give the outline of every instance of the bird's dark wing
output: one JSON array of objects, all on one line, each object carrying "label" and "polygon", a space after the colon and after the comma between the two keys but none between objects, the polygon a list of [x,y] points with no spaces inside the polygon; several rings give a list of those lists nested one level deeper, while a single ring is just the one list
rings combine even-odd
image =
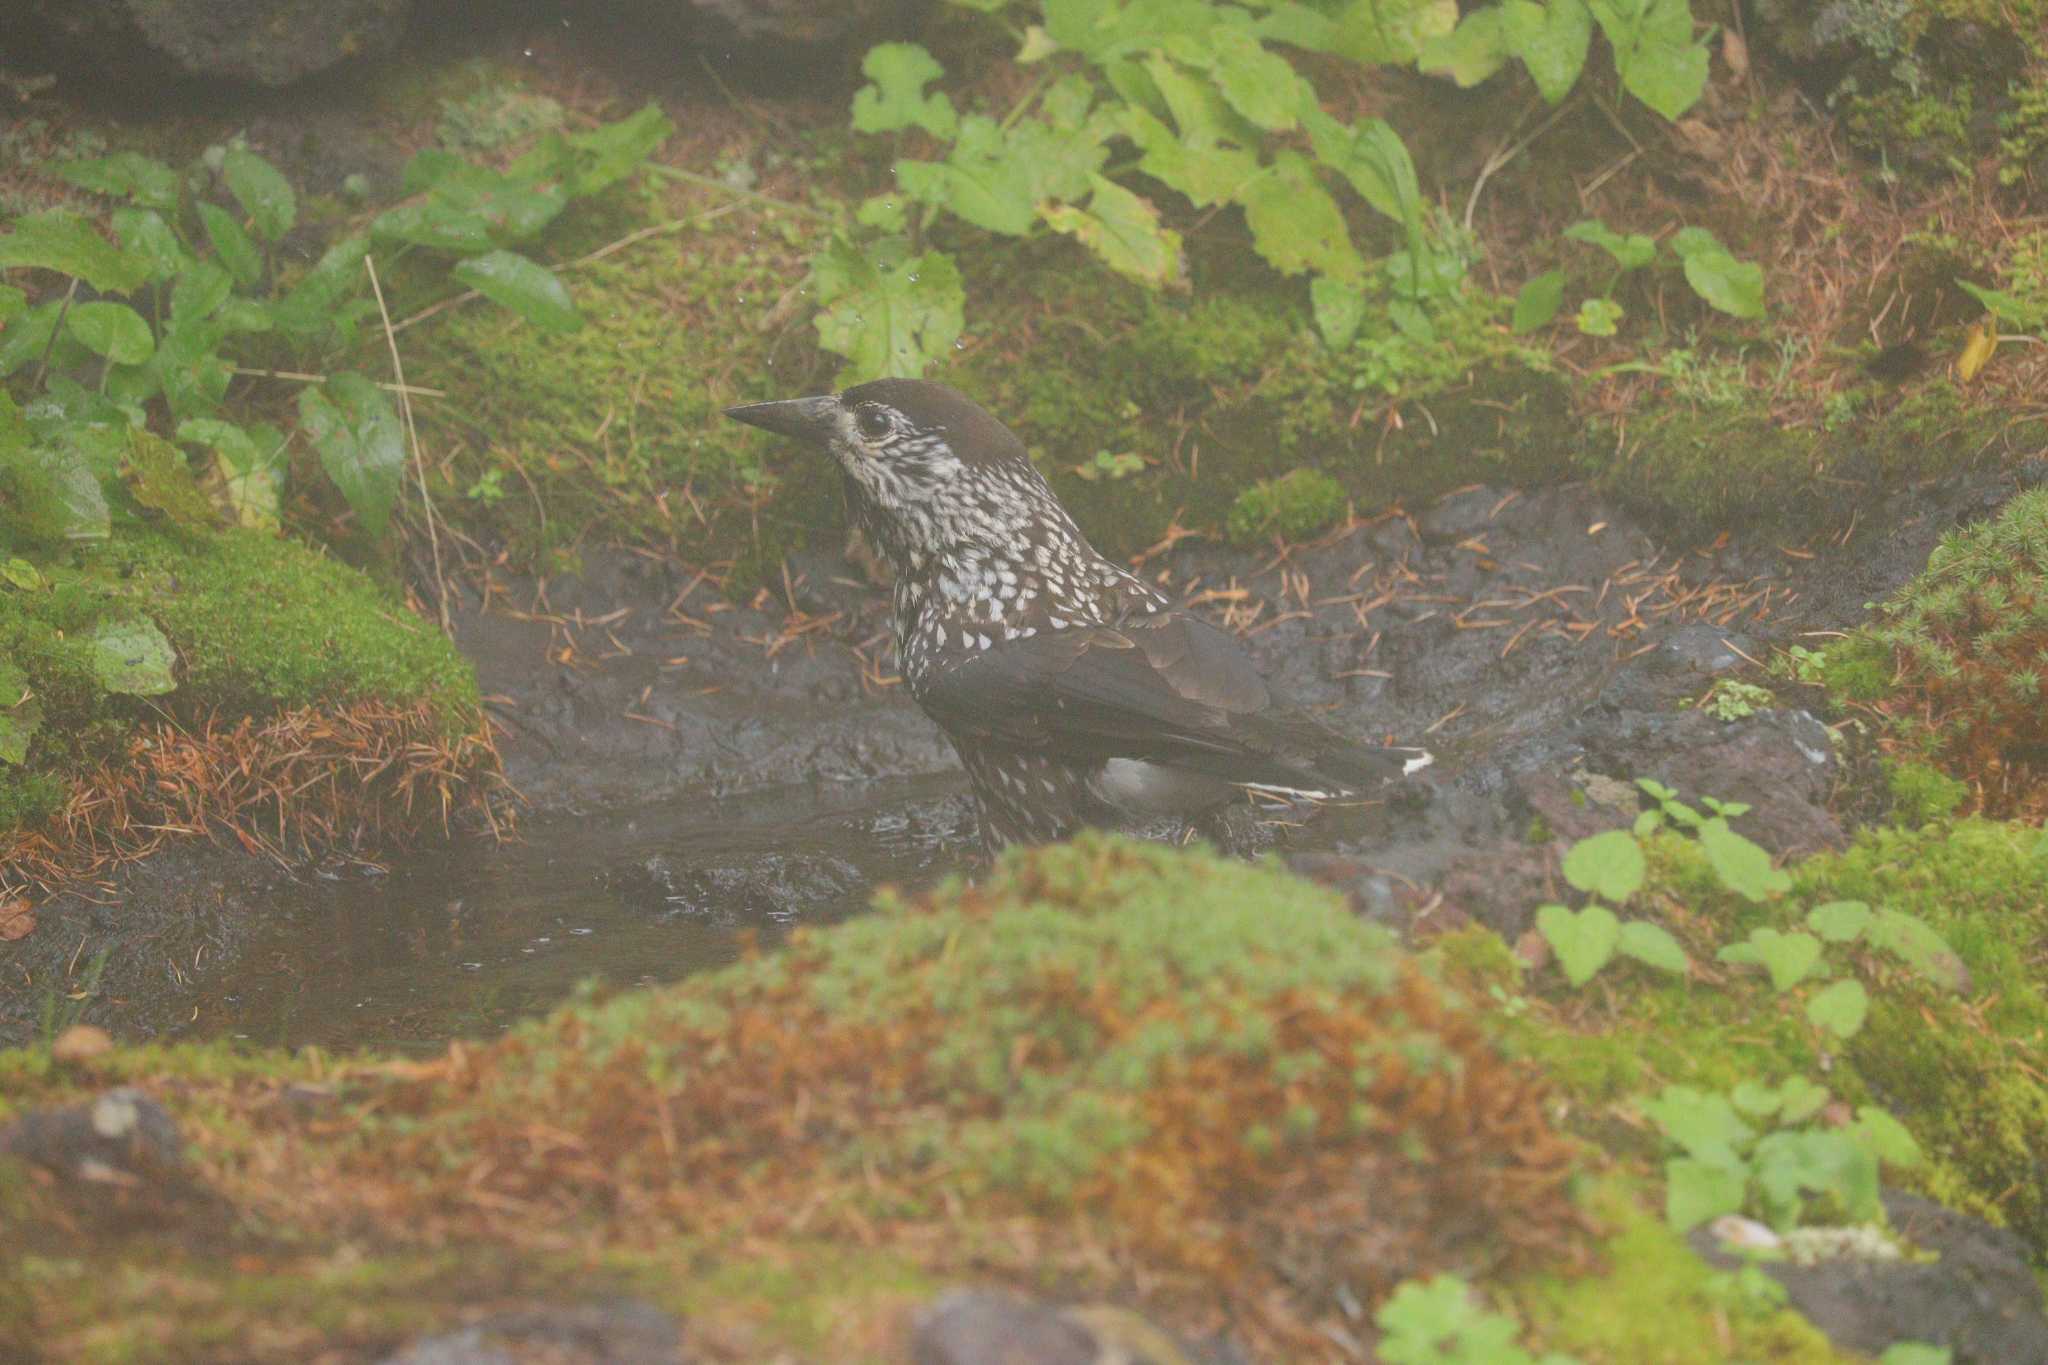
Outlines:
[{"label": "bird's dark wing", "polygon": [[994,645],[941,672],[918,696],[928,713],[955,736],[1088,762],[1122,757],[1154,762],[1244,784],[1307,791],[1357,790],[1399,775],[1415,751],[1361,746],[1304,715],[1277,707],[1267,686],[1233,638],[1195,618],[1168,612],[1107,626],[1055,630]]}]

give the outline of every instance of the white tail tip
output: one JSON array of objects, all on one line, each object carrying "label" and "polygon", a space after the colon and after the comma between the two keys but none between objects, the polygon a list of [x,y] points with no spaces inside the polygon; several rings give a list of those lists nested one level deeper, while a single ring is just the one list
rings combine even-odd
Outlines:
[{"label": "white tail tip", "polygon": [[1434,762],[1433,755],[1426,751],[1416,750],[1413,755],[1404,762],[1402,770],[1403,776],[1411,776],[1430,766]]}]

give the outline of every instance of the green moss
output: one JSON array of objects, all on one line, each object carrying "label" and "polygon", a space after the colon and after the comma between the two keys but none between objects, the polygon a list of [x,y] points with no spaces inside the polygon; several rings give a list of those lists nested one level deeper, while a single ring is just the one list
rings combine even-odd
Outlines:
[{"label": "green moss", "polygon": [[1773,1283],[1708,1266],[1623,1180],[1610,1179],[1589,1193],[1587,1207],[1609,1230],[1605,1251],[1609,1273],[1579,1277],[1533,1276],[1511,1283],[1506,1291],[1545,1348],[1570,1352],[1588,1365],[1716,1365],[1731,1360],[1797,1365],[1822,1365],[1854,1359],[1835,1350],[1820,1331],[1786,1306]]},{"label": "green moss", "polygon": [[[297,542],[245,531],[200,534],[141,528],[43,567],[40,588],[0,587],[0,658],[23,670],[44,714],[23,770],[13,770],[0,790],[0,816],[13,814],[19,823],[50,810],[56,781],[96,763],[120,759],[131,727],[167,708],[188,717],[263,717],[284,709],[375,700],[403,706],[427,702],[450,737],[476,728],[479,704],[473,673],[446,638],[361,574]],[[105,691],[94,668],[91,634],[101,621],[140,616],[156,624],[176,652],[177,691],[148,701]]]},{"label": "green moss", "polygon": [[1909,762],[1887,761],[1885,765],[1886,784],[1891,798],[1893,819],[1898,823],[1915,827],[1952,815],[1969,795],[1967,785],[1925,764]]},{"label": "green moss", "polygon": [[1274,535],[1287,540],[1302,540],[1333,525],[1344,513],[1347,498],[1343,485],[1320,470],[1302,467],[1273,480],[1262,480],[1241,491],[1232,504],[1225,527],[1230,540],[1241,545],[1252,545]]}]

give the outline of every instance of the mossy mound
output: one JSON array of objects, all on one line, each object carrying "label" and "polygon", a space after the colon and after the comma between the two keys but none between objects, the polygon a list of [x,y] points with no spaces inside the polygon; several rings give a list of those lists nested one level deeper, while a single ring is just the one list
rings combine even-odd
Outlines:
[{"label": "mossy mound", "polygon": [[[203,788],[209,766],[233,767],[254,751],[211,742],[240,726],[294,716],[302,726],[323,715],[339,729],[358,729],[372,746],[413,743],[455,755],[447,775],[456,786],[490,761],[473,672],[445,637],[362,574],[295,541],[248,531],[198,532],[136,527],[101,546],[78,549],[0,585],[0,656],[28,696],[11,710],[16,721],[33,720],[19,761],[0,771],[0,809],[16,828],[33,826],[54,812],[71,782],[98,773],[104,781],[166,759],[167,743],[199,766],[182,785]],[[105,622],[147,622],[170,646],[169,692],[147,697],[110,689],[96,633]],[[337,772],[322,779],[330,785],[347,779]]]},{"label": "mossy mound", "polygon": [[[869,917],[795,937],[787,950],[667,989],[574,1004],[483,1049],[456,1048],[437,1064],[351,1069],[347,1124],[278,1102],[284,1082],[200,1048],[111,1063],[95,1079],[142,1071],[176,1111],[198,1117],[203,1169],[240,1210],[295,1237],[329,1235],[374,1211],[381,1239],[541,1247],[823,1239],[939,1265],[971,1260],[1028,1276],[1046,1272],[1148,1284],[1161,1302],[1201,1318],[1234,1304],[1290,1359],[1345,1293],[1373,1300],[1410,1275],[1451,1267],[1531,1265],[1575,1249],[1581,1223],[1566,1192],[1575,1150],[1550,1130],[1543,1087],[1493,1050],[1483,1025],[1330,893],[1271,870],[1099,836],[1007,857],[978,889],[955,884],[914,902],[885,897]],[[13,1105],[61,1098],[79,1078],[20,1054],[0,1064]]]},{"label": "mossy mound", "polygon": [[[2048,1247],[2048,1173],[2040,1154],[2048,1149],[2048,989],[2034,961],[2048,926],[2048,840],[2024,825],[1965,819],[1913,829],[1870,829],[1842,854],[1820,855],[1794,867],[1789,895],[1753,906],[1724,889],[1695,842],[1666,835],[1653,843],[1651,908],[1702,965],[1754,928],[1800,929],[1809,908],[1840,898],[1903,911],[1939,933],[1960,962],[1931,974],[1863,946],[1830,946],[1818,975],[1781,994],[1760,973],[1712,969],[1710,982],[1676,982],[1640,967],[1617,968],[1601,1002],[1563,989],[1546,995],[1556,1010],[1515,1023],[1513,1042],[1594,1115],[1675,1082],[1722,1093],[1747,1080],[1773,1086],[1790,1074],[1820,1078],[1843,1101],[1882,1106],[1909,1127],[1929,1160],[1903,1175],[1940,1199],[2014,1228],[2040,1253]],[[1804,1012],[1812,995],[1845,976],[1865,982],[1872,1003],[1866,1025],[1844,1046]],[[1510,959],[1465,945],[1455,940],[1453,976],[1512,988],[1518,971]],[[1649,1158],[1662,1150],[1644,1129],[1598,1118],[1595,1134],[1612,1149]]]},{"label": "mossy mound", "polygon": [[1929,757],[1965,782],[1971,804],[1991,814],[2034,816],[2048,813],[2048,646],[2048,489],[2018,495],[1995,517],[1947,534],[1930,556],[1926,570],[1883,605],[1880,618],[1826,651],[1820,673],[1839,698],[1871,708],[1883,718],[1894,745],[1911,755]]}]

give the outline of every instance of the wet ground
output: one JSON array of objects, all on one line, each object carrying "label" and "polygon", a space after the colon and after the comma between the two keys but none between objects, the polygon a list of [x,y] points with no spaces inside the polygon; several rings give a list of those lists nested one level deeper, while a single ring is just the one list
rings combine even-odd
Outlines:
[{"label": "wet ground", "polygon": [[[82,1019],[130,1036],[241,1036],[279,1045],[408,1048],[494,1033],[596,977],[616,986],[678,978],[806,923],[857,913],[880,882],[914,885],[971,865],[972,815],[949,749],[890,680],[885,595],[837,555],[793,560],[787,591],[732,605],[690,571],[632,555],[592,553],[581,578],[507,585],[461,612],[458,632],[502,726],[508,774],[532,804],[515,843],[466,839],[376,864],[343,858],[286,868],[223,849],[180,849],[125,871],[102,903],[74,898],[40,907],[41,926],[0,961],[0,1045]],[[1845,507],[1837,533],[1790,546],[1736,536],[1680,553],[1584,489],[1466,490],[1412,515],[1390,515],[1280,557],[1184,541],[1143,568],[1245,638],[1262,667],[1297,698],[1352,734],[1428,744],[1442,756],[1427,783],[1391,802],[1322,813],[1279,833],[1295,865],[1348,891],[1364,912],[1395,921],[1469,914],[1511,933],[1544,892],[1556,855],[1531,829],[1564,839],[1627,821],[1627,778],[1653,775],[1690,791],[1753,802],[1747,832],[1784,852],[1840,841],[1846,810],[1860,806],[1853,763],[1783,687],[1779,707],[1731,722],[1682,708],[1713,681],[1813,632],[1842,628],[1919,568],[1943,528],[1986,512],[2048,471],[2031,465]]]}]

